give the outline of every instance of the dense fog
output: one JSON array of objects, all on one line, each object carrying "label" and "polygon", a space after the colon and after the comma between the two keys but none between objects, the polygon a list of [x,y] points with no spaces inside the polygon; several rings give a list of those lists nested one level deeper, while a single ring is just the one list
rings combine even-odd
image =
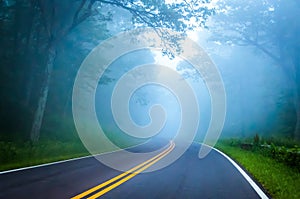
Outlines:
[{"label": "dense fog", "polygon": [[[24,1],[7,0],[1,2],[0,12],[1,74],[1,131],[0,138],[4,141],[19,140],[23,141],[45,139],[49,139],[69,141],[78,139],[73,119],[72,100],[74,81],[81,65],[90,52],[104,41],[122,32],[144,27],[157,28],[169,28],[181,33],[197,43],[208,55],[218,70],[223,81],[226,97],[226,115],[221,137],[251,137],[256,134],[265,137],[299,139],[300,93],[300,59],[299,54],[300,34],[299,17],[300,5],[297,0],[285,1],[246,1],[222,0],[204,1],[200,4],[196,4],[193,13],[188,13],[193,1],[186,5],[180,1],[158,1],[157,4],[147,1],[113,1],[105,2],[99,1],[87,3],[50,1]],[[179,73],[182,77],[193,89],[199,104],[199,126],[195,139],[201,141],[205,137],[211,121],[211,96],[203,77],[191,64],[177,56],[172,56],[164,51],[152,51],[148,49],[140,49],[121,56],[114,60],[99,81],[95,95],[95,108],[98,120],[104,128],[108,137],[126,137],[115,122],[111,110],[111,96],[115,85],[122,76],[135,67],[146,64],[157,64],[164,65]],[[161,104],[166,114],[165,125],[157,135],[170,139],[175,136],[181,120],[181,106],[173,92],[157,84],[149,84],[136,90],[128,102],[128,108],[133,122],[140,126],[146,126],[151,122],[149,111],[154,104]],[[156,73],[159,77],[159,71],[152,71],[148,73]],[[177,12],[169,15],[173,11]]]}]

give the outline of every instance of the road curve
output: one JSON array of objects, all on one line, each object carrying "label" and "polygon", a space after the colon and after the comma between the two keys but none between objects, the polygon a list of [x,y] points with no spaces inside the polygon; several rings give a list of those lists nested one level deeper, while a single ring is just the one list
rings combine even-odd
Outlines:
[{"label": "road curve", "polygon": [[[130,199],[141,198],[145,199],[162,198],[186,198],[216,198],[220,199],[225,198],[260,198],[256,192],[241,173],[235,168],[231,162],[218,152],[213,150],[210,154],[203,159],[198,159],[199,144],[194,143],[190,147],[176,162],[160,170],[146,173],[138,173],[124,182],[115,187],[101,196],[101,198],[121,198]],[[0,198],[70,198],[75,197],[84,192],[94,187],[110,180],[119,175],[125,175],[115,181],[117,182],[130,175],[110,168],[100,163],[92,157],[56,164],[13,172],[0,174]],[[162,144],[148,144],[140,146],[132,150],[136,152],[141,151],[148,151]],[[157,156],[161,158],[154,161],[159,161],[172,150],[170,145],[162,149]],[[139,165],[140,163],[127,160],[122,160],[121,164],[134,164]],[[91,197],[100,190],[95,191],[83,198]],[[145,165],[151,167],[150,163],[146,163],[137,169],[145,168]]]}]

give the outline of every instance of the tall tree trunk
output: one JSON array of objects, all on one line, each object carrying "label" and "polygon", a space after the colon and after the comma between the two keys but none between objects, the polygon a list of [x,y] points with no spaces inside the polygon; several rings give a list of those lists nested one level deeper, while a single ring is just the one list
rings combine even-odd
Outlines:
[{"label": "tall tree trunk", "polygon": [[53,44],[48,49],[48,56],[47,60],[46,69],[45,81],[41,89],[41,92],[38,103],[38,106],[35,112],[34,118],[31,131],[30,136],[32,142],[36,142],[39,140],[42,123],[45,110],[48,97],[49,88],[54,64],[56,56],[56,50]]}]

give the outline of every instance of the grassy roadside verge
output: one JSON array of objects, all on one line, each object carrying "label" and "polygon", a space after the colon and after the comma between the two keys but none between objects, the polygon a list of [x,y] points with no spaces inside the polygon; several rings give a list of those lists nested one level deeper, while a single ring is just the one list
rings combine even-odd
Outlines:
[{"label": "grassy roadside verge", "polygon": [[[75,158],[91,155],[90,154],[79,139],[78,140],[66,141],[52,140],[46,139],[38,142],[39,143],[34,144],[30,142],[8,142],[0,141],[0,172],[3,171],[20,168],[37,165]],[[125,148],[136,145],[142,143],[132,140],[120,139],[117,137],[112,137],[111,139],[117,142],[117,146],[121,148]],[[98,149],[102,151],[94,151],[93,154],[97,154],[111,151],[116,150],[106,147],[103,143],[99,142],[102,147]]]},{"label": "grassy roadside verge", "polygon": [[237,146],[230,146],[227,142],[221,141],[216,145],[216,149],[217,148],[225,153],[233,159],[244,167],[267,191],[273,198],[280,199],[296,199],[300,198],[300,173],[295,169],[291,168],[284,164],[277,161],[270,157],[267,157],[257,152],[244,150]]},{"label": "grassy roadside verge", "polygon": [[79,142],[72,142],[50,141],[43,141],[37,144],[32,144],[29,142],[22,143],[4,142],[0,142],[0,171],[2,171],[19,168],[48,163],[63,160],[85,156],[89,154],[82,144]]}]

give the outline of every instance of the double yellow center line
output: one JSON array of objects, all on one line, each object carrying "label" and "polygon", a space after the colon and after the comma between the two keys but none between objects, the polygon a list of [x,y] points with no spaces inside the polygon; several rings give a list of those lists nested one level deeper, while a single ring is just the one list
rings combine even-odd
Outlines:
[{"label": "double yellow center line", "polygon": [[[79,199],[83,198],[94,199],[99,197],[122,184],[148,168],[157,162],[168,154],[174,149],[175,145],[176,144],[172,141],[171,140],[170,145],[170,146],[159,154],[148,160],[142,163],[123,173],[115,177],[84,192],[71,198],[72,199]],[[91,196],[87,197],[87,196],[91,194],[93,194]]]}]

